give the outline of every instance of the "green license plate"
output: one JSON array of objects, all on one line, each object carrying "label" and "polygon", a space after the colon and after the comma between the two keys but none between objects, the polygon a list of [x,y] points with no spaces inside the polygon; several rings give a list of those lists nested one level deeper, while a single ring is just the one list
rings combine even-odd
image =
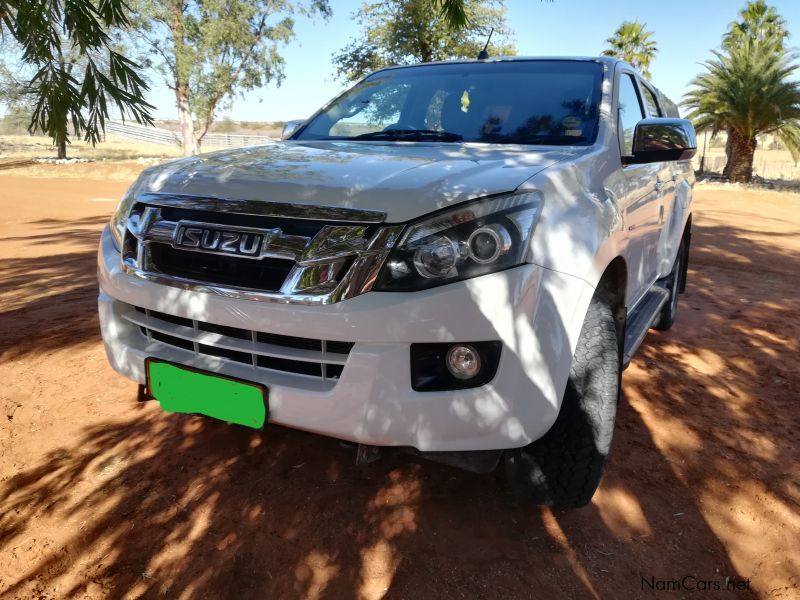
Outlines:
[{"label": "green license plate", "polygon": [[149,394],[158,400],[163,410],[170,412],[201,414],[221,420],[260,429],[265,423],[267,411],[267,390],[265,386],[199,370],[157,359],[146,358],[147,381]]}]

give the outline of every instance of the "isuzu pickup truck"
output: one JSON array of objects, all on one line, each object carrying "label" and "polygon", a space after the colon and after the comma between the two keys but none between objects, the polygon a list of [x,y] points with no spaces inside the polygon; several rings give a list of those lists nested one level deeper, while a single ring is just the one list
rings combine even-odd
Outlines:
[{"label": "isuzu pickup truck", "polygon": [[257,428],[272,423],[354,442],[358,461],[368,461],[386,447],[405,448],[424,457],[482,472],[503,468],[515,493],[539,503],[576,507],[588,503],[598,485],[611,443],[623,369],[650,328],[671,328],[685,284],[691,234],[694,130],[664,95],[626,63],[610,58],[513,58],[387,67],[368,76],[305,121],[288,123],[283,140],[261,146],[209,153],[147,168],[125,195],[102,237],[99,254],[99,313],[106,350],[113,369],[142,385],[142,397],[156,399],[166,411],[200,414]]}]

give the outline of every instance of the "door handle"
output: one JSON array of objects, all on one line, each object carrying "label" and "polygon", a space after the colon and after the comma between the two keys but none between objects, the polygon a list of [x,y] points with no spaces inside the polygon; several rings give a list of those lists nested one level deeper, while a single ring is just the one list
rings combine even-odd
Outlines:
[{"label": "door handle", "polygon": [[663,182],[659,180],[657,180],[654,186],[654,191],[658,193],[662,192],[663,186]]}]

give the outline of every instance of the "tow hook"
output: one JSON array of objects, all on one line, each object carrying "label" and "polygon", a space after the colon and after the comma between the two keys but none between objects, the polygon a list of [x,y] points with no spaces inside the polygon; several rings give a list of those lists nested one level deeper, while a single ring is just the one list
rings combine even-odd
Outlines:
[{"label": "tow hook", "polygon": [[150,394],[145,385],[139,384],[137,398],[137,402],[144,402],[156,399]]}]

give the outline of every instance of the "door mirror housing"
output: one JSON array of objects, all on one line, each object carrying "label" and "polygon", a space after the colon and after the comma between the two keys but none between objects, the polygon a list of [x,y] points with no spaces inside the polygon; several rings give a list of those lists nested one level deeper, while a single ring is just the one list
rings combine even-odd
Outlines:
[{"label": "door mirror housing", "polygon": [[286,140],[290,138],[306,121],[302,119],[296,120],[290,120],[285,123],[282,131],[281,138],[282,140]]},{"label": "door mirror housing", "polygon": [[696,136],[694,128],[690,121],[683,118],[645,118],[637,123],[634,133],[632,156],[622,158],[625,164],[636,164],[669,161],[688,160],[695,155],[697,148]]}]

